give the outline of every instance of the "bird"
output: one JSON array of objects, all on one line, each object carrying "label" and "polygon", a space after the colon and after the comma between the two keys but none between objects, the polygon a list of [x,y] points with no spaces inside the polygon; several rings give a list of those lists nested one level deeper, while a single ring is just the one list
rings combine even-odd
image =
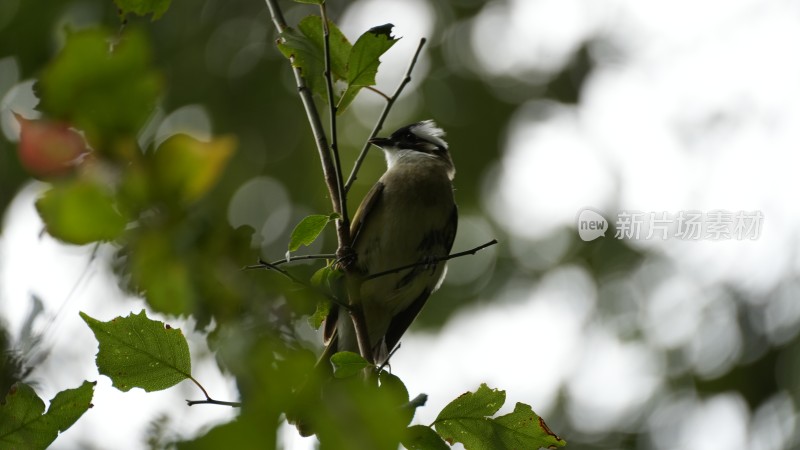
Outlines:
[{"label": "bird", "polygon": [[[379,366],[386,363],[405,332],[418,315],[428,299],[441,285],[447,272],[446,261],[442,261],[451,251],[458,226],[458,211],[454,196],[453,180],[456,172],[443,131],[433,120],[425,120],[401,127],[386,138],[372,138],[368,142],[383,150],[388,168],[363,199],[352,219],[350,231],[357,275],[361,277],[359,296],[374,363]],[[344,308],[333,305],[325,321],[323,334],[328,354],[341,351],[360,352],[351,316]],[[409,265],[414,267],[390,273],[382,273]]]}]

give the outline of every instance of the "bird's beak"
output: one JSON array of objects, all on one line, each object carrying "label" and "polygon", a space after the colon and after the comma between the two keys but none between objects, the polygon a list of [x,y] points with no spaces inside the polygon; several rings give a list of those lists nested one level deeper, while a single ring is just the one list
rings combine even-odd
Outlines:
[{"label": "bird's beak", "polygon": [[392,140],[388,138],[384,138],[377,137],[370,139],[368,142],[381,148],[387,147],[392,145]]}]

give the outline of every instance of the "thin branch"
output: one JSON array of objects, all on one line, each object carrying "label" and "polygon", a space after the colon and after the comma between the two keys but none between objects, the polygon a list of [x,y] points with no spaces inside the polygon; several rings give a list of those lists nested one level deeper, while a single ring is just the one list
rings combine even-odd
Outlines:
[{"label": "thin branch", "polygon": [[258,264],[263,268],[269,270],[273,270],[279,273],[287,278],[293,282],[297,283],[310,288],[312,287],[303,281],[299,279],[287,271],[269,262],[259,259]]},{"label": "thin branch", "polygon": [[357,175],[371,145],[368,141],[376,136],[381,130],[384,122],[394,104],[399,97],[405,87],[411,80],[411,74],[423,47],[426,42],[426,38],[422,38],[410,62],[404,78],[398,86],[392,97],[388,98],[383,110],[371,133],[369,138],[362,149],[354,164],[354,166],[344,186],[344,192],[347,193],[357,178]]},{"label": "thin branch", "polygon": [[335,101],[335,96],[333,86],[333,80],[330,51],[330,29],[328,21],[326,4],[323,1],[320,5],[320,11],[323,28],[323,38],[324,60],[325,70],[324,75],[327,90],[330,120],[330,149],[333,155],[333,160],[336,178],[336,186],[338,194],[339,208],[340,219],[338,219],[339,226],[347,229],[349,234],[349,216],[347,210],[347,197],[344,191],[343,175],[338,147],[337,126],[336,122],[337,114],[337,107]]},{"label": "thin branch", "polygon": [[266,0],[266,3],[269,10],[273,22],[276,28],[279,33],[283,33],[287,26],[285,19],[280,8],[277,4],[277,0]]},{"label": "thin branch", "polygon": [[198,404],[212,404],[228,406],[235,407],[241,407],[241,402],[236,402],[222,401],[213,399],[209,396],[205,388],[193,377],[190,375],[187,377],[201,390],[203,394],[206,398],[205,400],[186,400],[188,406],[192,406]]},{"label": "thin branch", "polygon": [[227,406],[236,407],[240,407],[242,406],[241,402],[234,402],[214,400],[209,398],[205,400],[186,400],[188,406],[193,406],[199,404],[211,404]]},{"label": "thin branch", "polygon": [[392,97],[390,97],[382,91],[378,89],[373,86],[364,86],[364,88],[373,92],[384,98],[386,101],[390,101]]},{"label": "thin branch", "polygon": [[[359,300],[359,295],[360,289],[358,287],[354,288],[348,288],[348,293],[353,292],[357,294],[350,297],[350,307],[348,311],[353,324],[360,355],[370,364],[374,363],[373,353],[368,331],[367,325],[362,306]],[[358,282],[355,286],[361,286]],[[353,302],[354,299],[359,302]],[[353,280],[355,277],[351,277]]]},{"label": "thin branch", "polygon": [[[305,260],[328,259],[333,259],[337,258],[335,254],[310,254],[306,255],[292,256],[290,260],[285,258],[280,260],[274,261],[269,263],[270,266],[277,266],[291,262]],[[258,264],[250,265],[243,267],[242,270],[249,270],[262,269],[269,268],[269,266],[260,260]]]},{"label": "thin branch", "polygon": [[323,296],[333,303],[347,310],[351,310],[351,306],[325,291],[304,281],[299,279],[287,271],[272,263],[259,259],[259,266],[248,266],[254,268],[262,268],[268,270],[274,270],[292,281],[305,287]]},{"label": "thin branch", "polygon": [[[293,56],[290,60],[299,95],[305,109],[307,118],[311,127],[319,155],[325,181],[328,188],[334,211],[344,217],[341,210],[341,204],[335,167],[330,154],[328,143],[319,113],[313,99],[313,94],[305,83],[299,68],[295,66]],[[282,33],[288,28],[277,0],[265,0],[277,30]],[[350,243],[349,229],[341,225],[341,221],[337,221],[337,233],[340,247],[344,246],[349,247]]]},{"label": "thin branch", "polygon": [[382,365],[378,368],[377,372],[379,373],[383,371],[385,367],[389,366],[391,358],[393,357],[396,352],[400,349],[402,342],[398,342],[396,346],[389,353]]},{"label": "thin branch", "polygon": [[[333,88],[333,78],[331,70],[330,43],[330,33],[325,2],[320,3],[320,11],[323,27],[323,43],[325,66],[324,77],[326,81],[330,117],[331,151],[333,155],[336,178],[336,186],[338,194],[338,211],[340,218],[336,220],[338,240],[337,258],[350,261],[351,248],[350,223],[347,207],[347,194],[344,187],[343,174],[338,148],[337,129],[336,122],[337,110]],[[360,283],[349,283],[347,287],[349,306],[348,311],[351,317],[360,353],[367,361],[372,362],[372,350],[369,339],[366,322],[360,300]],[[350,264],[342,264],[343,269],[353,280],[355,268]]]},{"label": "thin branch", "polygon": [[456,253],[443,257],[439,257],[428,260],[402,266],[392,269],[369,275],[365,277],[365,281],[377,278],[383,276],[399,272],[408,269],[420,266],[425,266],[460,257],[474,254],[483,249],[498,243],[496,239],[495,239],[469,250]]},{"label": "thin branch", "polygon": [[[294,65],[294,58],[290,58],[297,87],[315,138],[326,184],[328,188],[334,211],[340,215],[341,219],[336,221],[338,244],[336,255],[343,261],[354,261],[345,198],[347,191],[342,183],[343,174],[339,162],[333,163],[330,153],[334,153],[338,161],[338,151],[335,147],[335,111],[330,70],[330,53],[328,47],[328,24],[324,6],[322,12],[325,52],[326,79],[328,87],[329,102],[333,108],[331,112],[332,136],[334,147],[329,147],[319,114],[314,103],[313,94],[307,86],[299,69]],[[372,362],[372,355],[365,320],[359,297],[360,280],[355,276],[357,270],[353,264],[341,264],[347,281],[348,305],[343,305],[349,312],[352,318],[362,357]],[[276,0],[265,0],[277,30],[282,33],[286,30],[287,26]],[[288,274],[275,266],[269,268]],[[380,127],[373,131],[377,133]],[[338,300],[333,300],[338,304]]]}]

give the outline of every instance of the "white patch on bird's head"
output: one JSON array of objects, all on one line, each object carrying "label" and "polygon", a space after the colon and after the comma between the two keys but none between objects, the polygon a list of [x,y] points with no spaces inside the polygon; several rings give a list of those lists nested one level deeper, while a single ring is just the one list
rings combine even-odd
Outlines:
[{"label": "white patch on bird's head", "polygon": [[392,168],[399,163],[409,164],[418,163],[424,163],[437,160],[437,159],[434,155],[414,150],[402,149],[396,149],[392,151],[386,151],[385,154],[388,169]]},{"label": "white patch on bird's head", "polygon": [[418,123],[410,127],[410,131],[418,137],[420,138],[441,146],[447,149],[448,145],[443,139],[445,132],[440,128],[437,125],[433,120],[429,119]]}]

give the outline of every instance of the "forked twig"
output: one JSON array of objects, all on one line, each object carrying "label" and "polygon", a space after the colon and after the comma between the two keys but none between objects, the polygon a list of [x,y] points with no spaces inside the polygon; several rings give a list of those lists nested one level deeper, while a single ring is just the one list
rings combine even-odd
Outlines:
[{"label": "forked twig", "polygon": [[[387,98],[387,102],[367,141],[363,147],[356,160],[347,181],[344,186],[344,190],[345,194],[349,192],[350,188],[357,178],[357,174],[364,160],[371,145],[368,141],[376,136],[381,130],[384,122],[394,104],[399,97],[405,87],[411,80],[411,74],[415,66],[422,49],[426,42],[426,38],[421,38],[420,42],[410,62],[404,77],[392,96]],[[385,99],[386,94],[380,93]]]}]

